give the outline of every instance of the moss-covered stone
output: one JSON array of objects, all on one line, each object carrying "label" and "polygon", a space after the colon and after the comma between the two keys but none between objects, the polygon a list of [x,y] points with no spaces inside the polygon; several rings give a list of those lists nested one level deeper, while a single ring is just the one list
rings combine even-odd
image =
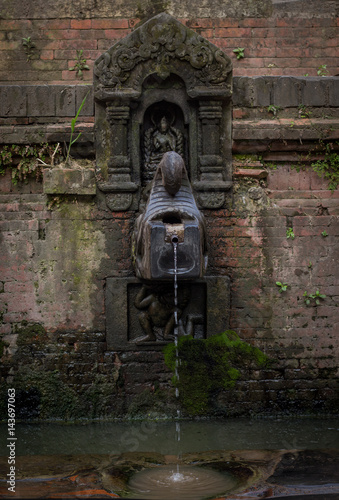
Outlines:
[{"label": "moss-covered stone", "polygon": [[15,333],[19,334],[18,335],[17,340],[17,345],[20,346],[36,344],[43,344],[48,341],[48,337],[45,328],[40,324],[30,324],[24,321],[23,320],[20,327],[18,327]]},{"label": "moss-covered stone", "polygon": [[178,377],[174,376],[172,380],[175,387],[179,388],[179,394],[182,404],[191,415],[204,414],[213,406],[212,398],[222,389],[232,389],[241,374],[240,370],[251,366],[264,367],[268,365],[269,361],[268,357],[257,348],[241,340],[234,331],[230,330],[200,341],[189,336],[179,338],[177,349],[174,343],[166,346],[164,350],[165,363],[174,373],[177,361],[176,351],[178,351]]}]

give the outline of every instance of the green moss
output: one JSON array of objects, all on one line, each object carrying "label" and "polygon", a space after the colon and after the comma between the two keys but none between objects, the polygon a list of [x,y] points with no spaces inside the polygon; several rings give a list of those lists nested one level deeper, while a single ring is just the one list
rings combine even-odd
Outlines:
[{"label": "green moss", "polygon": [[250,154],[235,154],[234,156],[233,154],[233,159],[237,161],[250,162],[261,160],[262,157],[260,155]]},{"label": "green moss", "polygon": [[20,327],[17,328],[16,332],[18,335],[17,341],[17,345],[20,346],[34,344],[42,344],[48,342],[48,337],[45,328],[40,324],[29,324],[25,322],[22,322]]},{"label": "green moss", "polygon": [[[266,367],[269,361],[266,355],[256,348],[241,340],[234,331],[230,330],[203,340],[198,340],[188,336],[181,337],[178,342],[178,353],[180,361],[178,369],[178,380],[174,374],[172,381],[174,386],[178,388],[181,402],[191,415],[204,414],[209,410],[213,397],[222,389],[232,389],[240,376],[240,369],[248,368],[253,364],[259,367]],[[176,356],[176,348],[174,344],[168,344],[164,350],[165,363],[175,374]]]}]

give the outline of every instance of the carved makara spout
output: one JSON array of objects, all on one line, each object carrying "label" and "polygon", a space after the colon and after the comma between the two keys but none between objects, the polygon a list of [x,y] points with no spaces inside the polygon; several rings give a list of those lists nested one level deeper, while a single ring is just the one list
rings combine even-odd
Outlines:
[{"label": "carved makara spout", "polygon": [[135,229],[133,250],[136,274],[140,278],[147,280],[160,280],[173,279],[174,271],[173,260],[173,241],[177,241],[177,260],[178,264],[177,273],[178,279],[196,279],[202,277],[207,265],[206,229],[203,215],[197,207],[189,181],[183,159],[178,153],[172,151],[165,153],[156,171],[153,181],[148,202],[144,213],[138,217]]}]

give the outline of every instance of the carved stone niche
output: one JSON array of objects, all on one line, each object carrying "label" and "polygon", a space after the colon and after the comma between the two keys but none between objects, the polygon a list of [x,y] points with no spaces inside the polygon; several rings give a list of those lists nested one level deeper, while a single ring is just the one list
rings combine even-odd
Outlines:
[{"label": "carved stone niche", "polygon": [[[109,277],[106,281],[105,299],[107,328],[106,333],[107,349],[112,351],[117,350],[127,351],[132,350],[162,350],[165,344],[174,340],[174,316],[173,283],[143,283],[136,278],[123,278]],[[197,339],[205,339],[217,333],[221,333],[229,328],[230,301],[230,279],[226,276],[211,276],[191,282],[180,283],[178,290],[178,307],[177,311],[179,324],[178,335],[190,335]]]},{"label": "carved stone niche", "polygon": [[108,207],[114,211],[141,209],[147,198],[148,184],[163,153],[170,150],[176,151],[183,157],[199,208],[223,208],[227,200],[227,194],[231,187],[231,122],[232,66],[230,58],[215,46],[164,12],[144,23],[122,40],[116,43],[96,60],[94,67],[96,150],[96,162],[98,186],[105,193]]}]

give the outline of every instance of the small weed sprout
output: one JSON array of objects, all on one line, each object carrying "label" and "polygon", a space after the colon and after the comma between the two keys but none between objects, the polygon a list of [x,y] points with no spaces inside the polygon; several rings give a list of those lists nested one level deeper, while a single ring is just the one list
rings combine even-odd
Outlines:
[{"label": "small weed sprout", "polygon": [[328,180],[329,180],[328,188],[333,192],[337,188],[339,184],[339,154],[335,147],[339,144],[337,141],[335,144],[331,143],[326,143],[320,142],[320,146],[322,147],[323,151],[319,151],[324,153],[324,157],[319,159],[311,164],[312,169],[320,176],[322,176]]},{"label": "small weed sprout", "polygon": [[233,50],[234,54],[235,53],[238,60],[243,58],[245,57],[244,52],[245,48],[241,48],[239,47]]},{"label": "small weed sprout", "polygon": [[88,91],[88,92],[84,98],[78,110],[76,115],[71,121],[71,130],[70,141],[69,143],[66,157],[65,162],[66,166],[69,162],[69,161],[71,146],[79,139],[82,134],[82,132],[79,133],[75,139],[73,139],[73,135],[75,130],[75,126],[80,113],[84,105],[88,95],[90,91]]},{"label": "small weed sprout", "polygon": [[288,284],[287,283],[283,283],[279,281],[277,281],[276,284],[279,288],[279,292],[281,293],[286,291],[288,286]]},{"label": "small weed sprout", "polygon": [[86,64],[87,60],[83,57],[83,50],[77,50],[76,52],[77,56],[76,57],[77,61],[75,65],[68,70],[72,71],[76,71],[77,76],[82,80],[83,78],[83,72],[84,70],[88,70],[90,69],[88,65]]},{"label": "small weed sprout", "polygon": [[279,110],[280,111],[282,108],[279,106],[274,105],[270,105],[267,107],[267,111],[273,113],[274,117],[276,117]]},{"label": "small weed sprout", "polygon": [[293,228],[289,227],[288,229],[287,227],[286,233],[286,237],[287,239],[291,238],[293,240],[295,237],[293,230]]},{"label": "small weed sprout", "polygon": [[321,65],[320,65],[317,71],[317,75],[320,76],[324,77],[329,75],[329,71],[327,69],[327,65],[325,64]]},{"label": "small weed sprout", "polygon": [[32,58],[34,54],[34,51],[36,47],[35,43],[31,40],[31,37],[26,37],[28,38],[22,38],[22,44],[24,48],[25,53],[27,57],[26,61],[29,62]]},{"label": "small weed sprout", "polygon": [[309,118],[312,114],[312,112],[308,110],[306,106],[304,104],[300,104],[298,107],[298,113],[301,119],[302,118]]},{"label": "small weed sprout", "polygon": [[327,237],[328,235],[327,231],[325,230],[320,234],[324,237]]},{"label": "small weed sprout", "polygon": [[316,305],[320,305],[320,300],[318,299],[325,299],[326,297],[326,295],[319,292],[319,290],[317,290],[314,294],[308,293],[306,290],[303,295],[305,302],[306,305],[310,305],[312,301],[314,301]]}]

